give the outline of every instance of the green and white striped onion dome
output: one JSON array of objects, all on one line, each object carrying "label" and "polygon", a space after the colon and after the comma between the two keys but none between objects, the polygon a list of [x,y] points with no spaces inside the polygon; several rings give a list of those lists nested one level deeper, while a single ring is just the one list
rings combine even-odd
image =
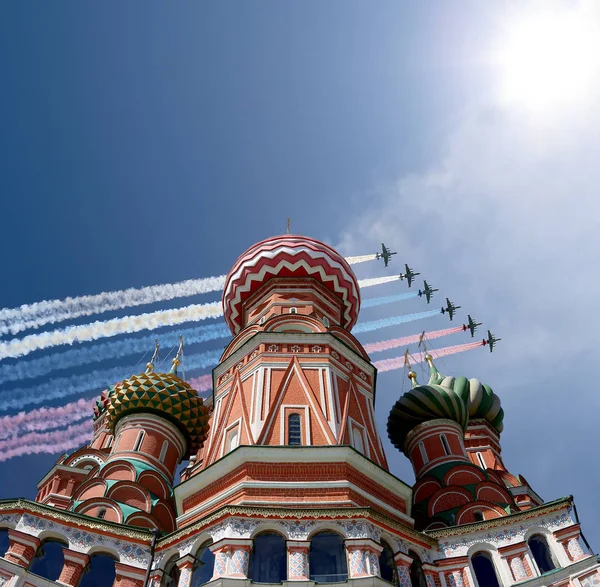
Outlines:
[{"label": "green and white striped onion dome", "polygon": [[404,444],[409,433],[420,424],[424,422],[439,419],[448,419],[456,422],[465,430],[468,423],[469,417],[467,404],[468,394],[452,388],[434,383],[419,385],[406,392],[393,406],[389,416],[387,426],[388,436],[393,445],[400,450],[404,450]]},{"label": "green and white striped onion dome", "polygon": [[490,386],[482,383],[476,378],[467,379],[464,377],[457,377],[445,376],[436,371],[430,378],[430,383],[434,382],[436,384],[451,388],[462,397],[466,393],[468,396],[469,419],[486,419],[499,434],[503,431],[503,424],[504,412],[501,406],[500,398],[495,394]]},{"label": "green and white striped onion dome", "polygon": [[187,442],[187,454],[193,454],[201,448],[208,434],[209,408],[203,404],[203,400],[186,382],[182,380],[173,372],[167,374],[163,373],[156,373],[149,369],[146,373],[135,375],[115,385],[110,391],[109,402],[106,408],[107,412],[107,425],[112,434],[119,419],[131,413],[138,412],[154,413],[172,422],[179,428],[186,438]]}]

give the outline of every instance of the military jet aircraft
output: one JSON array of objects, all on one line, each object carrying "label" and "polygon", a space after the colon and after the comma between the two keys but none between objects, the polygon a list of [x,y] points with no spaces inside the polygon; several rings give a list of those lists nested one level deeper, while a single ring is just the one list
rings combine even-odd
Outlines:
[{"label": "military jet aircraft", "polygon": [[408,286],[411,287],[412,283],[413,280],[415,276],[420,275],[420,273],[416,272],[412,269],[406,264],[405,265],[405,273],[399,275],[400,280],[402,280],[407,279],[408,283]]},{"label": "military jet aircraft", "polygon": [[472,338],[474,337],[475,330],[476,330],[478,326],[482,325],[482,323],[475,322],[469,314],[468,317],[468,322],[467,324],[463,324],[463,331],[470,330]]},{"label": "military jet aircraft", "polygon": [[389,261],[392,256],[397,254],[397,252],[393,252],[384,245],[386,244],[382,243],[381,244],[382,248],[382,252],[380,253],[376,253],[376,260],[383,259],[384,263],[387,268]]},{"label": "military jet aircraft", "polygon": [[490,330],[488,330],[488,338],[482,341],[483,345],[484,346],[488,345],[491,353],[493,350],[495,343],[503,339],[497,338],[492,334]]},{"label": "military jet aircraft", "polygon": [[432,288],[425,280],[424,283],[424,289],[419,291],[418,295],[421,297],[424,295],[426,296],[427,303],[430,303],[431,298],[434,292],[440,290],[437,288]]},{"label": "military jet aircraft", "polygon": [[455,311],[459,308],[461,308],[461,306],[457,306],[447,298],[446,297],[447,304],[446,308],[442,307],[441,312],[442,314],[447,313],[449,314],[449,317],[451,321],[452,321],[454,314]]}]

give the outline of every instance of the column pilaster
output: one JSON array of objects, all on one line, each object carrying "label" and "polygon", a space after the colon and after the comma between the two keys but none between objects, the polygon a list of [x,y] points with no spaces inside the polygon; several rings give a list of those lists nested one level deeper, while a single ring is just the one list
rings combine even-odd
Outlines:
[{"label": "column pilaster", "polygon": [[25,568],[29,567],[40,544],[40,540],[33,536],[28,535],[13,529],[9,529],[8,533],[10,542],[8,550],[4,556],[6,560]]},{"label": "column pilaster", "polygon": [[241,540],[224,538],[210,546],[211,550],[215,556],[215,560],[214,571],[212,579],[220,577],[247,578],[248,576],[249,557],[252,544],[252,540]]},{"label": "column pilaster", "polygon": [[369,576],[380,576],[379,561],[379,555],[383,548],[371,539],[348,539],[344,542],[348,553],[349,567],[349,577],[353,578]]},{"label": "column pilaster", "polygon": [[[410,567],[412,563],[412,558],[406,554],[399,552],[394,556],[394,561],[398,578],[398,582],[401,587],[411,586]],[[435,587],[435,580],[432,585],[427,577],[428,587]],[[426,572],[426,577],[428,576]]]},{"label": "column pilaster", "polygon": [[115,563],[116,576],[112,587],[143,587],[146,572],[145,569],[136,568],[119,562]]},{"label": "column pilaster", "polygon": [[177,587],[190,587],[195,557],[189,553],[177,561],[177,565],[180,571],[180,576]]},{"label": "column pilaster", "polygon": [[160,587],[161,585],[162,579],[164,572],[160,569],[156,569],[151,572],[149,579],[149,587]]},{"label": "column pilaster", "polygon": [[309,557],[310,541],[287,541],[287,545],[288,581],[305,581],[309,580]]},{"label": "column pilaster", "polygon": [[73,551],[63,546],[64,565],[57,582],[70,587],[77,587],[82,576],[89,561],[89,556],[83,553]]}]

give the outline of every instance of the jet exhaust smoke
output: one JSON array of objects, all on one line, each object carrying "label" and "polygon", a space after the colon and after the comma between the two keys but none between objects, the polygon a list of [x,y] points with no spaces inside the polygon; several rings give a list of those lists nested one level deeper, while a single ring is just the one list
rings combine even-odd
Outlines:
[{"label": "jet exhaust smoke", "polygon": [[[420,333],[399,338],[391,339],[378,342],[370,343],[363,345],[366,352],[369,353],[379,352],[412,344],[419,343],[422,334]],[[425,341],[430,340],[446,336],[463,331],[462,326],[427,332],[425,334]]]},{"label": "jet exhaust smoke", "polygon": [[376,260],[377,258],[377,254],[372,254],[370,255],[353,256],[347,257],[345,259],[350,265],[355,264]]},{"label": "jet exhaust smoke", "polygon": [[72,449],[77,448],[89,441],[92,432],[83,432],[76,436],[72,436],[72,430],[68,428],[61,432],[65,435],[57,436],[61,441],[46,441],[39,444],[21,445],[11,450],[5,451],[0,453],[0,462],[8,460],[12,458],[32,454],[60,454]]},{"label": "jet exhaust smoke", "polygon": [[402,315],[395,316],[374,321],[360,323],[355,326],[352,331],[354,335],[366,332],[377,330],[381,328],[387,327],[440,315],[440,310],[430,310],[424,312]]}]

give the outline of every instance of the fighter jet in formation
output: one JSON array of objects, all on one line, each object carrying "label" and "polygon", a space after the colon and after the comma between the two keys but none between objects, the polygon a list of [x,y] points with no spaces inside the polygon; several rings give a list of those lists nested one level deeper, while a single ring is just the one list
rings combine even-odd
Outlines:
[{"label": "fighter jet in formation", "polygon": [[484,346],[488,345],[491,353],[493,350],[495,343],[503,339],[497,338],[492,334],[490,330],[488,330],[488,338],[482,341],[483,345]]},{"label": "fighter jet in formation", "polygon": [[399,279],[402,280],[407,279],[408,283],[408,286],[411,287],[412,283],[413,280],[415,276],[420,275],[420,273],[416,272],[412,269],[406,264],[405,265],[405,273],[399,275]]},{"label": "fighter jet in formation", "polygon": [[376,253],[376,258],[377,260],[382,259],[384,260],[385,267],[387,267],[390,260],[392,256],[397,254],[397,252],[393,252],[388,249],[383,242],[382,244],[381,242],[382,252],[380,253]]},{"label": "fighter jet in formation", "polygon": [[439,289],[437,288],[432,288],[425,280],[424,282],[424,288],[422,291],[420,288],[418,294],[421,298],[424,294],[426,297],[427,303],[430,303],[431,298],[433,294],[433,292],[439,291]]},{"label": "fighter jet in formation", "polygon": [[457,306],[447,298],[446,297],[447,306],[441,308],[441,314],[448,313],[450,320],[452,321],[454,314],[457,309],[461,308],[461,306]]},{"label": "fighter jet in formation", "polygon": [[468,315],[468,322],[467,324],[463,324],[463,331],[470,330],[472,338],[474,337],[474,334],[478,326],[482,325],[482,323],[477,323],[479,322],[474,321],[470,315]]}]

